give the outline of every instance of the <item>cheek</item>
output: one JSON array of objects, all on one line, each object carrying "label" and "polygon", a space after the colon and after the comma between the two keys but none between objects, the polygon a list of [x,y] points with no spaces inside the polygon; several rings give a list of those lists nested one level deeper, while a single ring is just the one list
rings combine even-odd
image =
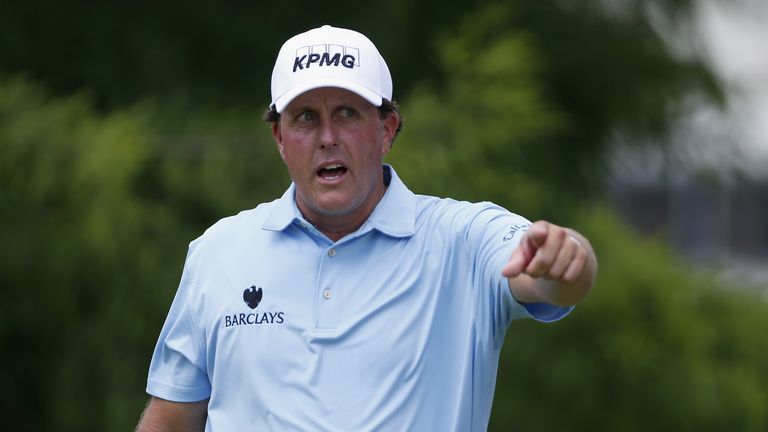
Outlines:
[{"label": "cheek", "polygon": [[309,154],[306,137],[295,134],[290,132],[286,133],[284,132],[282,136],[283,138],[282,142],[278,145],[283,160],[288,166],[301,164],[303,159],[307,158]]},{"label": "cheek", "polygon": [[308,165],[308,160],[306,156],[306,152],[303,152],[295,147],[291,146],[284,146],[283,155],[283,160],[289,171],[296,171],[302,168],[303,166]]},{"label": "cheek", "polygon": [[351,147],[351,151],[359,154],[360,158],[371,164],[375,164],[380,163],[382,158],[387,152],[388,146],[384,142],[384,137],[380,130],[372,128],[370,130],[360,131],[347,137],[346,142],[359,143]]},{"label": "cheek", "polygon": [[308,163],[302,160],[302,152],[296,151],[295,147],[284,145],[281,153],[282,159],[290,177],[295,181],[301,180],[300,174],[304,172]]}]

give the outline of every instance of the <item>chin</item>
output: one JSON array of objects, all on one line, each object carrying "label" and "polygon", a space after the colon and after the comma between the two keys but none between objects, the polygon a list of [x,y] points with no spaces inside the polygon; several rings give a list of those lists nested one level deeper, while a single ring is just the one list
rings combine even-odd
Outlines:
[{"label": "chin", "polygon": [[316,209],[320,212],[327,215],[331,215],[335,216],[347,214],[353,212],[354,208],[355,207],[346,202],[338,203],[340,202],[333,202],[331,203],[324,203],[317,206]]},{"label": "chin", "polygon": [[318,196],[314,196],[312,200],[306,202],[313,211],[325,214],[334,215],[347,213],[354,206],[350,200],[339,196],[332,196],[336,194],[330,193],[331,194],[326,193]]}]

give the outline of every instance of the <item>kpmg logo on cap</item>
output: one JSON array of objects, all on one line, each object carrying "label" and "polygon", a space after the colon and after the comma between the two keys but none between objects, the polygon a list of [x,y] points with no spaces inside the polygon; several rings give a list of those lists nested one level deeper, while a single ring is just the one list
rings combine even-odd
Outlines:
[{"label": "kpmg logo on cap", "polygon": [[293,67],[293,71],[308,69],[312,67],[341,66],[351,69],[360,66],[359,55],[359,49],[354,47],[332,44],[321,44],[302,47],[296,50],[296,55]]}]

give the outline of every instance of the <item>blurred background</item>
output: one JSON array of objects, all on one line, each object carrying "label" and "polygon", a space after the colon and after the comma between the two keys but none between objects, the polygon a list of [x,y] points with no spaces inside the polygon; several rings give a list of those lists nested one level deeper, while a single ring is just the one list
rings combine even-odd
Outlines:
[{"label": "blurred background", "polygon": [[388,158],[413,191],[470,200],[492,200],[531,219],[547,219],[577,228],[591,238],[601,263],[596,288],[569,318],[551,326],[522,320],[512,325],[503,351],[490,430],[768,431],[768,49],[768,4],[763,0],[408,1],[311,3],[238,1],[93,1],[0,0],[0,237],[0,284],[4,298],[0,305],[0,410],[5,431],[121,431],[133,429],[147,399],[144,390],[150,356],[179,280],[187,244],[216,220],[280,195],[290,183],[261,115],[268,105],[271,68],[281,43],[291,35],[325,23],[360,30],[374,41],[390,65],[406,125]]}]

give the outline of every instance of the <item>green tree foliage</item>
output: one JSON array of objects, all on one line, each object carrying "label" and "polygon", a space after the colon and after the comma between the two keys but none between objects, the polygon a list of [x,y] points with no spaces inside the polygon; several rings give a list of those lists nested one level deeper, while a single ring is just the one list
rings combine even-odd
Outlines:
[{"label": "green tree foliage", "polygon": [[[579,7],[566,2],[522,1],[511,3],[490,3],[463,18],[456,31],[443,32],[435,45],[439,82],[433,83],[432,90],[438,103],[451,102],[465,112],[452,129],[473,128],[472,122],[482,131],[467,139],[474,141],[487,137],[502,143],[507,155],[503,160],[514,161],[516,171],[534,178],[551,193],[579,200],[599,195],[606,169],[606,158],[612,135],[618,132],[637,139],[637,143],[665,144],[664,135],[683,110],[683,99],[692,94],[701,94],[716,102],[722,97],[716,81],[696,58],[686,59],[674,55],[648,19],[649,4],[641,2],[626,2],[621,14],[599,7],[604,2],[582,2]],[[677,22],[685,23],[688,1],[662,2],[654,5],[675,17]],[[497,132],[507,121],[517,124],[513,134],[499,137]],[[511,112],[504,109],[504,103],[516,106]],[[528,109],[526,98],[531,99],[532,106]]]},{"label": "green tree foliage", "polygon": [[[101,118],[93,114],[84,96],[49,101],[38,89],[21,80],[4,81],[0,89],[0,124],[2,196],[2,236],[7,246],[2,249],[2,285],[8,299],[1,304],[2,343],[14,353],[4,360],[2,412],[8,428],[18,430],[77,429],[88,421],[81,411],[86,407],[99,407],[91,412],[93,422],[104,424],[111,411],[125,409],[118,404],[105,404],[113,393],[139,377],[130,361],[140,361],[139,353],[123,350],[152,330],[144,307],[136,308],[140,297],[150,305],[166,297],[159,291],[139,289],[142,274],[157,274],[164,258],[156,248],[141,247],[133,238],[148,232],[159,237],[168,221],[152,218],[153,208],[132,198],[137,171],[150,155],[141,114],[132,111]],[[172,278],[156,282],[172,284]],[[169,264],[178,266],[178,258]]]},{"label": "green tree foliage", "polygon": [[[536,151],[526,154],[526,166],[556,193],[568,196],[593,196],[599,194],[609,139],[616,132],[645,138],[631,142],[664,144],[663,134],[682,107],[683,97],[694,91],[717,99],[721,97],[715,80],[700,60],[674,55],[654,28],[650,12],[669,17],[672,25],[685,26],[693,0],[563,2],[554,0],[482,1],[438,0],[377,2],[375,13],[367,3],[347,1],[304,3],[194,0],[183,2],[112,2],[31,0],[0,3],[0,72],[26,73],[65,94],[87,87],[99,106],[108,108],[133,104],[147,97],[179,100],[188,105],[263,107],[269,102],[268,83],[277,49],[288,36],[324,23],[360,29],[374,39],[388,60],[395,79],[395,98],[404,99],[418,83],[428,82],[444,88],[463,72],[455,67],[445,68],[440,56],[445,54],[444,34],[465,33],[465,54],[481,57],[487,41],[496,40],[511,32],[526,38],[536,59],[535,80],[546,101],[564,118],[558,130],[537,140]],[[474,99],[476,105],[490,102],[484,97]]]},{"label": "green tree foliage", "polygon": [[509,30],[498,34],[489,35],[485,24],[498,21],[499,8],[491,8],[469,20],[456,36],[442,38],[439,52],[443,67],[451,72],[443,85],[420,86],[409,97],[403,107],[407,130],[396,144],[390,159],[421,192],[470,200],[485,200],[514,205],[519,209],[540,211],[550,200],[547,179],[533,174],[530,165],[533,154],[543,150],[538,147],[547,137],[552,138],[564,127],[564,117],[547,104],[542,86],[536,80],[538,59],[526,34]]},{"label": "green tree foliage", "polygon": [[768,340],[763,335],[768,327],[768,304],[756,293],[737,286],[726,287],[712,275],[696,274],[683,262],[657,243],[630,234],[603,208],[583,214],[578,224],[591,239],[600,258],[600,271],[594,292],[565,321],[550,325],[522,321],[513,323],[508,332],[500,370],[491,429],[502,431],[570,430],[579,431],[606,430],[637,431],[660,430],[693,431],[763,431],[768,427]]},{"label": "green tree foliage", "polygon": [[324,24],[354,28],[371,36],[386,55],[397,81],[398,91],[404,92],[418,78],[432,75],[431,35],[451,25],[462,13],[474,7],[474,3],[455,0],[430,0],[419,2],[396,0],[376,3],[375,9],[366,2],[343,0],[328,2],[267,2],[232,0],[214,0],[158,1],[147,0],[94,2],[87,0],[35,0],[15,1],[0,1],[0,73],[27,73],[58,93],[68,94],[86,87],[92,93],[97,107],[108,108],[130,105],[147,97],[182,100],[186,103],[220,106],[265,107],[269,101],[269,79],[277,52],[283,41],[294,34]]},{"label": "green tree foliage", "polygon": [[102,115],[96,112],[86,95],[52,99],[26,80],[14,79],[0,82],[0,206],[2,217],[0,236],[5,243],[0,261],[0,281],[5,297],[0,306],[0,342],[8,350],[2,361],[4,372],[0,387],[4,428],[21,431],[60,430],[84,431],[127,430],[134,423],[145,399],[143,392],[149,356],[178,282],[187,243],[218,218],[273,197],[289,184],[265,126],[251,116],[231,111],[208,115],[174,112],[146,105]]}]

